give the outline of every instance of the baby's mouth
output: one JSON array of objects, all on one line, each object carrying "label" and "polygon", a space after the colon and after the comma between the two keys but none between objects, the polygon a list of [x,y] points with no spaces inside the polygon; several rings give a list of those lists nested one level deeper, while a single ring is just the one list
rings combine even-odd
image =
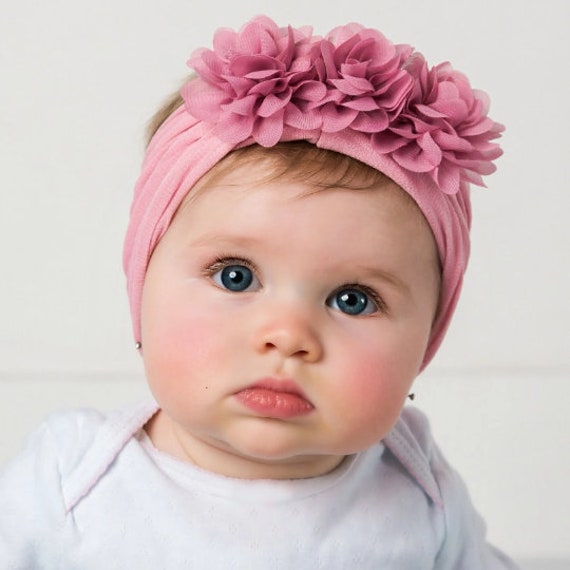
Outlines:
[{"label": "baby's mouth", "polygon": [[314,410],[314,406],[294,381],[269,378],[264,378],[242,389],[235,394],[236,399],[242,404],[262,417],[285,419],[307,415]]}]

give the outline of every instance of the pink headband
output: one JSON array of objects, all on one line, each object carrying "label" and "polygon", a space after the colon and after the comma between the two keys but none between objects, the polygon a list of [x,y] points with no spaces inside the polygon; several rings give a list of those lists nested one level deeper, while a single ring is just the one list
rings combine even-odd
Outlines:
[{"label": "pink headband", "polygon": [[147,150],[140,177],[136,185],[123,257],[135,339],[140,342],[140,306],[146,269],[153,250],[166,231],[182,199],[203,175],[234,149],[254,144],[270,147],[281,141],[305,140],[321,148],[346,154],[383,172],[414,198],[434,232],[442,267],[442,283],[439,307],[423,366],[431,360],[442,340],[457,302],[469,254],[470,203],[469,183],[484,185],[480,176],[496,170],[491,161],[503,154],[498,145],[490,141],[499,137],[504,127],[487,117],[488,99],[484,93],[472,89],[467,79],[447,63],[429,69],[422,56],[407,45],[393,45],[380,32],[353,24],[337,28],[323,38],[314,36],[310,28],[280,28],[268,18],[260,15],[237,32],[222,28],[215,33],[213,50],[203,48],[195,51],[187,64],[198,74],[180,90],[185,104],[172,113],[155,134]]}]

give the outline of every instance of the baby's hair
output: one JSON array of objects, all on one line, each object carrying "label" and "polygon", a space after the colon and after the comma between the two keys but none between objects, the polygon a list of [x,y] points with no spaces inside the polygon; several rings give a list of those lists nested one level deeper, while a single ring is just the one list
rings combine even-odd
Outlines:
[{"label": "baby's hair", "polygon": [[160,127],[172,113],[184,103],[180,93],[180,88],[167,97],[161,106],[152,117],[148,123],[146,131],[146,145],[148,145]]}]

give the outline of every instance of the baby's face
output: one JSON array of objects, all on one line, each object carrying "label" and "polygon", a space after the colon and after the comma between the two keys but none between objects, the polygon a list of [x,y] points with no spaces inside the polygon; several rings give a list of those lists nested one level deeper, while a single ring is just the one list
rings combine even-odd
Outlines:
[{"label": "baby's face", "polygon": [[244,169],[237,169],[203,190],[181,209],[153,254],[146,277],[142,308],[142,347],[147,378],[161,410],[147,429],[157,447],[209,470],[231,476],[249,478],[290,478],[314,476],[331,470],[346,456],[378,442],[394,425],[422,361],[438,299],[437,255],[431,232],[417,209],[394,186],[373,190],[332,189],[315,192],[303,184],[278,181],[257,185]]}]

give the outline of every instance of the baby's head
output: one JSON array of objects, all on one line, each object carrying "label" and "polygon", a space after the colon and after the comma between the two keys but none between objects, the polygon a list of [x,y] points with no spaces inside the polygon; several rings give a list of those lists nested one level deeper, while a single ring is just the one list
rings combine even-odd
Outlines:
[{"label": "baby's head", "polygon": [[[501,154],[493,142],[503,128],[486,117],[487,100],[446,64],[429,70],[422,57],[407,46],[394,46],[377,32],[352,25],[337,29],[323,39],[312,36],[310,30],[280,29],[267,18],[256,18],[238,33],[223,29],[215,36],[215,51],[198,50],[189,62],[197,74],[159,116],[135,193],[124,257],[135,337],[142,347],[149,384],[170,420],[245,457],[278,460],[292,457],[299,443],[280,436],[279,423],[263,425],[276,433],[266,442],[248,418],[282,420],[305,431],[301,456],[338,457],[362,449],[384,436],[396,420],[411,383],[436,352],[455,309],[469,253],[469,184],[495,169],[490,161]],[[228,392],[230,423],[212,422],[220,381]],[[327,397],[319,395],[321,383],[328,383]]]}]

